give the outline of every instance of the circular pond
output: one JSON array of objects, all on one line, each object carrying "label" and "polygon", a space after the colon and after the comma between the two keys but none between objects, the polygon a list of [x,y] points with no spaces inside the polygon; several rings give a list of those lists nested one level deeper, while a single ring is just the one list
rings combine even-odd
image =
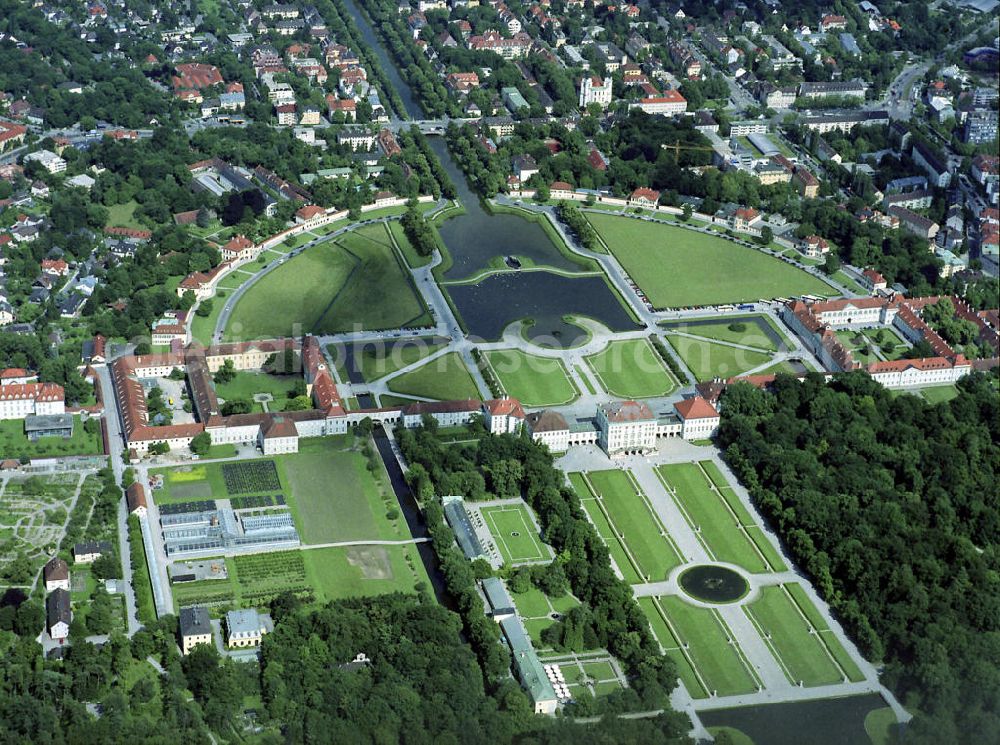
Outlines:
[{"label": "circular pond", "polygon": [[700,601],[719,604],[734,602],[744,597],[749,592],[749,584],[745,578],[736,571],[720,566],[703,565],[693,567],[682,572],[678,579],[680,585],[684,592]]}]

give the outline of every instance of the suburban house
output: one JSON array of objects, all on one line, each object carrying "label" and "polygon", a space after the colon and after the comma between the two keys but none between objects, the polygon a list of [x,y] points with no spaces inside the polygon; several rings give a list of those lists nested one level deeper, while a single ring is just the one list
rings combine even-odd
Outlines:
[{"label": "suburban house", "polygon": [[223,260],[232,262],[234,261],[253,260],[259,254],[260,250],[252,241],[240,233],[229,240],[220,250]]},{"label": "suburban house", "polygon": [[830,252],[830,248],[829,244],[825,239],[815,235],[809,235],[800,242],[799,247],[800,251],[807,257],[812,258],[821,258]]}]

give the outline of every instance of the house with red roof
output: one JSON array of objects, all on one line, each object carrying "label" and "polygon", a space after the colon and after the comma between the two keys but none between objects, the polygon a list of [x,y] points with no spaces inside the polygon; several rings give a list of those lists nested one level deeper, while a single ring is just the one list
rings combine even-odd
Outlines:
[{"label": "house with red roof", "polygon": [[561,181],[554,181],[549,185],[550,193],[550,198],[554,200],[569,199],[573,198],[574,194],[574,187],[569,183]]},{"label": "house with red roof", "polygon": [[681,422],[681,437],[686,440],[710,439],[716,432],[720,422],[720,415],[714,406],[701,396],[696,396],[678,402],[674,404],[675,411]]},{"label": "house with red roof", "polygon": [[253,260],[260,252],[260,247],[256,246],[253,241],[247,238],[243,235],[239,234],[230,239],[227,243],[222,246],[220,250],[223,260],[231,262],[236,261]]},{"label": "house with red roof", "polygon": [[487,400],[482,403],[482,413],[485,426],[490,433],[496,434],[515,433],[519,431],[524,424],[526,415],[521,403],[516,399],[508,397],[498,399]]},{"label": "house with red roof", "polygon": [[659,202],[660,192],[646,187],[641,187],[634,190],[630,196],[628,202],[629,206],[649,208],[652,209],[656,208]]}]

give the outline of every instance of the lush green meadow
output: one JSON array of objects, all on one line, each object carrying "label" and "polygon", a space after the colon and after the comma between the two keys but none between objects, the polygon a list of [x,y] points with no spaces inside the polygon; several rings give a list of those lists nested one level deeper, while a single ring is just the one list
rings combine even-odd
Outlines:
[{"label": "lush green meadow", "polygon": [[799,269],[761,252],[737,245],[725,239],[684,228],[617,216],[588,213],[588,219],[631,277],[645,292],[651,303],[658,308],[712,305],[803,294],[831,295],[836,293],[829,285]]},{"label": "lush green meadow", "polygon": [[532,355],[516,349],[488,351],[484,353],[488,361],[508,395],[518,399],[526,406],[533,407],[551,406],[569,403],[577,397],[578,393],[561,360],[554,358]]},{"label": "lush green meadow", "polygon": [[430,324],[430,317],[407,270],[393,248],[382,225],[364,227],[313,247],[290,259],[252,285],[236,304],[225,331],[226,338],[265,338],[305,333],[326,334],[358,330],[394,328]]},{"label": "lush green meadow", "polygon": [[630,399],[645,398],[666,395],[676,389],[677,383],[647,339],[629,340],[612,341],[603,351],[586,358],[587,363],[596,375],[607,392],[613,395]]},{"label": "lush green meadow", "polygon": [[73,416],[73,434],[68,440],[61,437],[45,437],[33,442],[28,439],[24,432],[24,421],[19,419],[0,420],[0,453],[3,458],[41,458],[74,455],[102,455],[104,450],[99,430],[87,432],[80,416]]},{"label": "lush green meadow", "polygon": [[778,350],[777,344],[759,327],[763,323],[787,344],[787,337],[767,316],[761,315],[728,317],[708,323],[703,319],[688,319],[681,323],[670,323],[668,326],[671,331],[677,331],[702,338],[753,347],[757,349],[773,352]]},{"label": "lush green meadow", "polygon": [[388,384],[389,390],[395,393],[441,400],[450,400],[480,397],[479,391],[460,354],[456,352],[449,352],[413,370],[390,380]]}]

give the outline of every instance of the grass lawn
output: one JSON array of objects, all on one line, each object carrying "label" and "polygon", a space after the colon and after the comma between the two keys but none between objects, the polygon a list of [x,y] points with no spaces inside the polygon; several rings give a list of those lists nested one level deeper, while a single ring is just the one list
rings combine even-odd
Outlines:
[{"label": "grass lawn", "polygon": [[398,546],[359,546],[312,549],[302,551],[308,583],[314,588],[319,603],[347,597],[366,596],[397,592],[414,593],[418,582],[429,588],[429,583],[425,570],[414,545]]},{"label": "grass lawn", "polygon": [[413,284],[412,279],[393,249],[384,228],[376,224],[353,231],[333,241],[317,245],[289,260],[254,284],[236,304],[226,329],[226,338],[271,338],[305,333],[326,334],[350,331],[427,325],[431,319]]},{"label": "grass lawn", "polygon": [[590,518],[600,536],[608,548],[611,556],[626,582],[630,584],[640,583],[644,581],[626,551],[624,542],[618,531],[613,528],[601,506],[597,497],[583,477],[583,473],[570,473],[568,479],[580,498],[582,506]]},{"label": "grass lawn", "polygon": [[953,384],[936,386],[920,389],[919,393],[929,402],[933,404],[950,401],[958,395],[958,388]]},{"label": "grass lawn", "polygon": [[[759,573],[771,569],[742,526],[755,526],[749,513],[736,501],[734,492],[730,494],[731,499],[727,501],[714,490],[698,464],[688,463],[661,466],[656,471],[664,482],[675,490],[673,497],[693,528],[697,530],[699,538],[713,554],[716,560],[735,564],[751,572]],[[727,486],[722,492],[730,492]],[[731,501],[737,509],[730,506]]]},{"label": "grass lawn", "polygon": [[544,649],[548,647],[541,640],[541,632],[557,622],[552,616],[553,612],[564,614],[581,603],[570,594],[555,598],[546,595],[536,587],[531,586],[525,593],[511,593],[515,606],[536,649]]},{"label": "grass lawn", "polygon": [[846,287],[850,290],[863,297],[868,295],[868,291],[852,278],[843,270],[837,270],[832,276],[833,279]]},{"label": "grass lawn", "polygon": [[143,230],[148,228],[139,221],[134,214],[139,205],[136,201],[132,200],[124,204],[118,204],[108,207],[107,206],[108,214],[107,226],[119,226]]},{"label": "grass lawn", "polygon": [[616,216],[592,213],[588,219],[632,278],[645,292],[651,303],[658,308],[721,304],[765,298],[806,294],[828,295],[833,292],[831,287],[801,270],[756,250],[741,247],[729,241],[683,228]]},{"label": "grass lawn", "polygon": [[486,506],[480,511],[506,564],[548,559],[550,555],[537,533],[535,526],[528,513],[525,505]]},{"label": "grass lawn", "polygon": [[3,458],[20,458],[24,456],[34,458],[74,455],[103,455],[103,444],[98,433],[91,434],[86,431],[80,416],[73,416],[73,435],[67,439],[60,437],[44,437],[34,442],[28,440],[24,433],[24,421],[17,419],[0,420],[0,452]]},{"label": "grass lawn", "polygon": [[796,375],[800,372],[797,368],[787,361],[783,360],[760,370],[758,374],[771,374],[786,373]]},{"label": "grass lawn", "polygon": [[743,609],[758,628],[793,684],[801,683],[807,687],[841,682],[844,676],[837,664],[828,655],[821,640],[785,591],[780,587],[761,587],[760,596]]},{"label": "grass lawn", "polygon": [[566,404],[577,398],[578,393],[561,360],[529,354],[517,349],[488,351],[484,354],[508,395],[518,399],[526,406],[539,407]]},{"label": "grass lawn", "polygon": [[706,698],[708,693],[695,671],[690,659],[686,655],[674,633],[668,623],[660,605],[651,597],[642,597],[637,599],[640,607],[646,615],[654,636],[665,651],[666,656],[674,662],[679,676],[690,695],[695,698]]},{"label": "grass lawn", "polygon": [[[263,393],[270,394],[275,400],[269,404],[269,410],[281,409],[289,391],[293,385],[300,377],[290,375],[282,376],[265,373],[245,371],[238,371],[231,382],[223,384],[216,384],[215,388],[218,396],[223,400],[244,399],[252,402],[254,394]],[[255,404],[256,409],[260,404]]]},{"label": "grass lawn", "polygon": [[714,691],[720,696],[756,692],[757,682],[748,670],[737,644],[726,641],[734,635],[724,625],[715,610],[693,607],[677,597],[662,597],[657,599],[679,642],[689,645],[686,650],[695,668],[701,676],[710,691]]},{"label": "grass lawn", "polygon": [[400,221],[389,221],[386,226],[396,244],[402,253],[407,264],[412,268],[416,268],[425,266],[430,263],[433,257],[420,255],[412,245],[406,236]]},{"label": "grass lawn", "polygon": [[441,400],[449,400],[479,397],[479,391],[460,354],[456,352],[449,352],[413,370],[390,380],[388,386],[392,392]]},{"label": "grass lawn", "polygon": [[626,472],[614,470],[588,472],[585,476],[593,491],[600,499],[600,503],[618,534],[624,534],[623,542],[643,581],[664,581],[670,570],[682,563],[658,518],[649,506],[645,496],[637,493],[635,485]]},{"label": "grass lawn", "polygon": [[859,331],[847,330],[839,330],[834,332],[843,345],[852,351],[854,359],[864,364],[868,364],[879,359],[873,350],[876,345],[867,337]]},{"label": "grass lawn", "polygon": [[172,468],[150,469],[150,476],[162,474],[164,478],[163,487],[152,492],[153,499],[158,504],[167,504],[205,499],[222,499],[228,496],[222,474],[222,463],[209,463],[208,464],[188,465]]},{"label": "grass lawn", "polygon": [[346,437],[301,439],[299,453],[277,456],[287,501],[292,510],[303,544],[317,544],[350,540],[381,539],[398,540],[406,537],[401,516],[391,521],[385,515],[390,508],[399,509],[381,464],[374,474],[367,470],[365,456],[351,448],[353,439]]},{"label": "grass lawn", "polygon": [[870,711],[866,716],[864,722],[865,730],[873,745],[889,745],[893,742],[890,728],[897,724],[896,716],[891,707],[886,706]]},{"label": "grass lawn", "polygon": [[647,339],[613,341],[602,351],[585,359],[607,392],[616,396],[632,399],[665,395],[677,388],[677,383]]},{"label": "grass lawn", "polygon": [[725,378],[738,375],[765,364],[771,359],[770,353],[758,352],[740,348],[724,346],[719,344],[668,334],[666,338],[698,381],[707,381],[719,377]]},{"label": "grass lawn", "polygon": [[447,345],[448,341],[432,337],[416,337],[416,338],[366,345],[360,349],[354,348],[354,357],[355,363],[364,380],[370,382],[396,372],[438,351]]},{"label": "grass lawn", "polygon": [[[731,317],[711,323],[705,323],[697,319],[686,320],[680,324],[670,324],[669,329],[708,339],[738,344],[772,352],[777,351],[778,347],[773,340],[762,331],[759,324],[765,324],[782,339],[787,341],[784,334],[765,315]],[[731,328],[734,324],[741,324],[745,327],[741,330]]]},{"label": "grass lawn", "polygon": [[[194,314],[191,325],[192,337],[206,345],[211,345],[213,336],[218,318],[225,304],[225,299],[218,290],[216,296],[211,299],[212,303],[211,310],[208,316],[201,316],[196,313]],[[245,280],[249,278],[244,276]]]}]

